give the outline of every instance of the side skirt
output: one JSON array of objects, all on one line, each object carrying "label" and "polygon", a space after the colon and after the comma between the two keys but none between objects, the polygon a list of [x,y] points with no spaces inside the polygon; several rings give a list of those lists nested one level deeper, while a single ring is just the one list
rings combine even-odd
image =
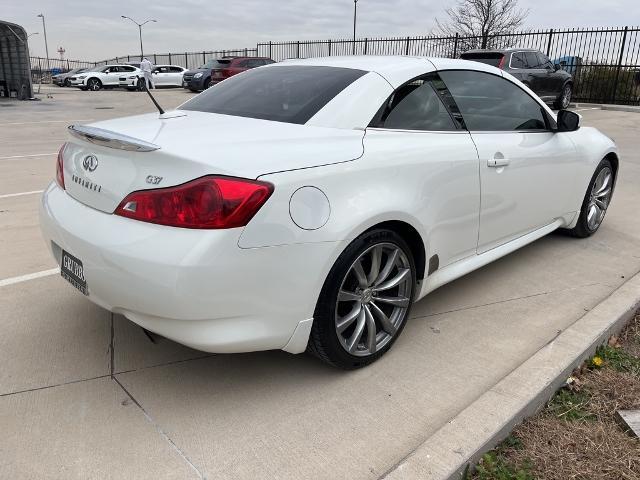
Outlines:
[{"label": "side skirt", "polygon": [[503,245],[496,247],[481,254],[466,258],[438,270],[425,279],[420,292],[417,297],[416,301],[422,298],[430,292],[441,286],[465,275],[498,259],[550,233],[560,227],[565,223],[561,217],[550,224],[515,239]]}]

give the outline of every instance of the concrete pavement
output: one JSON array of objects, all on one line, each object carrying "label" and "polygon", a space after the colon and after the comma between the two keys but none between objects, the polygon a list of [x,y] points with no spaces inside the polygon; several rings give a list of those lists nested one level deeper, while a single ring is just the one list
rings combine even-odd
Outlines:
[{"label": "concrete pavement", "polygon": [[[392,350],[376,364],[353,373],[329,369],[311,357],[269,352],[235,355],[207,355],[165,340],[153,345],[138,327],[89,303],[56,274],[0,287],[0,365],[0,478],[328,478],[369,479],[381,477],[560,334],[640,270],[640,225],[637,214],[640,178],[640,114],[589,109],[582,112],[585,124],[597,126],[618,141],[623,157],[618,184],[611,207],[598,234],[582,241],[556,233],[434,292],[414,307],[412,318]],[[155,110],[144,94],[121,91],[87,92],[53,88],[53,98],[0,109],[0,280],[54,268],[37,227],[37,194],[2,198],[6,195],[44,189],[53,176],[55,153],[64,139],[66,125],[80,119],[100,119]],[[158,91],[158,99],[163,106],[174,107],[191,96],[182,90]],[[487,415],[502,408],[499,403],[487,405]]]}]

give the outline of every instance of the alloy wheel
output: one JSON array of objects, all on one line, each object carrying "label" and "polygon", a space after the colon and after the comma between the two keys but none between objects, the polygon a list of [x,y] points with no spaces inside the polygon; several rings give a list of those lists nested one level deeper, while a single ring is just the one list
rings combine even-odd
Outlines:
[{"label": "alloy wheel", "polygon": [[335,312],[335,329],[341,345],[349,354],[362,357],[375,354],[393,339],[405,320],[412,297],[413,279],[410,262],[403,250],[394,244],[385,242],[371,246],[358,257],[346,273],[339,290]]},{"label": "alloy wheel", "polygon": [[100,86],[98,81],[94,79],[93,79],[89,81],[89,89],[93,91],[96,91],[100,89]]},{"label": "alloy wheel", "polygon": [[613,187],[613,177],[612,170],[608,167],[604,167],[598,174],[592,187],[587,208],[587,225],[590,231],[594,231],[599,227],[603,220],[611,199]]}]

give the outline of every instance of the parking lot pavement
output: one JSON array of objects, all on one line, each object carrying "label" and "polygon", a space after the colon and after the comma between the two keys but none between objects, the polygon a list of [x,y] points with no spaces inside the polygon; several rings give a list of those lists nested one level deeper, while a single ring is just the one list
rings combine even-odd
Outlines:
[{"label": "parking lot pavement", "polygon": [[[412,318],[392,350],[377,363],[356,372],[334,371],[308,356],[271,352],[231,355],[209,355],[163,340],[152,344],[140,329],[127,320],[92,305],[56,274],[0,286],[0,365],[0,426],[0,478],[323,478],[368,479],[380,477],[456,415],[640,270],[640,223],[637,216],[640,176],[640,114],[592,110],[582,112],[585,125],[595,125],[618,141],[623,156],[616,193],[602,228],[593,238],[577,240],[558,233],[546,237],[435,292],[414,306]],[[82,118],[98,119],[154,111],[145,94],[116,91],[93,92],[53,89],[53,99],[4,107],[0,131],[0,280],[50,270],[54,265],[39,234],[36,215],[39,195],[27,192],[42,190],[54,174],[54,155],[65,136],[65,125]],[[157,92],[160,103],[170,109],[191,96],[179,90]]]}]

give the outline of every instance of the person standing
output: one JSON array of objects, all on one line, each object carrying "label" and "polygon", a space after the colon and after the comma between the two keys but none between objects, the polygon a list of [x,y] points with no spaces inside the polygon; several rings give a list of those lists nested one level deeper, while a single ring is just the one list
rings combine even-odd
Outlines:
[{"label": "person standing", "polygon": [[141,61],[140,67],[143,73],[146,85],[149,90],[155,88],[153,83],[152,76],[153,65],[146,57]]}]

